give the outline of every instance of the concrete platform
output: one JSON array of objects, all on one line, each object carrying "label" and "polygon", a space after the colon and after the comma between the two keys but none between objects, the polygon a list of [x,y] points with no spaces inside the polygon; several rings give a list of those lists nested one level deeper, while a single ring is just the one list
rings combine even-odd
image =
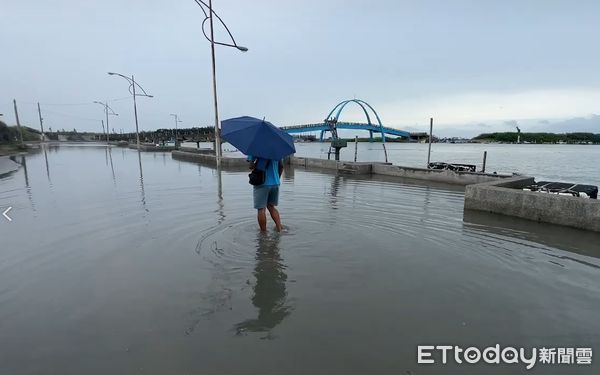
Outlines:
[{"label": "concrete platform", "polygon": [[476,210],[517,217],[540,222],[544,222],[593,231],[600,232],[600,200],[527,191],[523,191],[522,188],[533,183],[535,178],[529,177],[516,177],[498,181],[476,184],[467,186],[465,190],[465,199],[464,206],[465,210]]}]

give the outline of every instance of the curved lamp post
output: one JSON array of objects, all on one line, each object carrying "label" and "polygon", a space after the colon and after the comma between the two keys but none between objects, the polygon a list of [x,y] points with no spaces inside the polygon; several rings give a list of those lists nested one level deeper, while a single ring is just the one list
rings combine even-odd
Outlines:
[{"label": "curved lamp post", "polygon": [[[114,112],[114,110],[108,105],[108,101],[105,103],[99,101],[95,101],[93,102],[103,106],[105,110],[106,122],[106,128],[107,146],[109,143],[109,115],[118,116],[118,114]],[[110,109],[110,114],[109,112]]]},{"label": "curved lamp post", "polygon": [[180,123],[183,121],[179,120],[179,119],[177,114],[170,114],[170,116],[173,116],[175,121],[175,146],[177,149],[178,133],[178,123]]},{"label": "curved lamp post", "polygon": [[[217,93],[216,76],[215,51],[215,44],[232,47],[244,52],[248,51],[247,47],[237,45],[233,36],[226,25],[220,17],[216,14],[212,8],[212,0],[209,0],[207,5],[203,0],[194,0],[201,8],[205,16],[205,18],[202,23],[202,31],[205,37],[211,44],[212,71],[213,85],[214,108],[215,114],[215,152],[217,167],[220,167],[221,161],[221,146],[219,122]],[[230,38],[232,43],[228,43],[218,42],[214,40],[214,33],[213,18],[216,17],[226,30]],[[207,35],[204,26],[207,20],[209,21],[210,29],[210,36]]]},{"label": "curved lamp post", "polygon": [[[136,139],[138,151],[140,149],[140,145],[139,130],[137,113],[136,100],[136,96],[143,96],[153,98],[153,96],[146,93],[144,89],[137,83],[135,81],[133,75],[130,77],[123,75],[119,73],[112,72],[108,72],[109,75],[116,75],[121,77],[127,80],[130,84],[129,88],[129,92],[133,95],[134,109],[134,113],[136,128]],[[141,90],[143,94],[136,93],[136,86]]]}]

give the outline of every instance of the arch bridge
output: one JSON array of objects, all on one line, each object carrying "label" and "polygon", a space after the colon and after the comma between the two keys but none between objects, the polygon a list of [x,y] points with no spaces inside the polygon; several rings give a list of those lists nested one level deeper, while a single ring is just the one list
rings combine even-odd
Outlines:
[{"label": "arch bridge", "polygon": [[[380,133],[383,144],[385,142],[385,134],[403,137],[410,139],[411,133],[401,130],[389,127],[384,127],[377,113],[370,104],[360,99],[350,99],[338,103],[329,113],[323,122],[308,124],[281,127],[281,129],[290,134],[307,132],[320,131],[320,141],[323,141],[325,132],[330,132],[332,139],[337,140],[338,138],[337,129],[344,129],[365,130],[369,131],[370,141],[373,141],[373,133]],[[354,103],[361,107],[367,122],[363,123],[340,121],[340,116],[345,107],[350,103]]]}]

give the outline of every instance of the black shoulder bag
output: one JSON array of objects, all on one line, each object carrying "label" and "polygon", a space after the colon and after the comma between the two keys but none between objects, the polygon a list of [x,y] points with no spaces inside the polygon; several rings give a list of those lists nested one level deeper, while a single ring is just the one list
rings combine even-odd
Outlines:
[{"label": "black shoulder bag", "polygon": [[270,162],[270,160],[268,160],[264,171],[257,168],[258,162],[258,158],[255,163],[255,167],[249,175],[249,183],[254,186],[259,186],[264,184],[266,179],[266,171],[269,166]]}]

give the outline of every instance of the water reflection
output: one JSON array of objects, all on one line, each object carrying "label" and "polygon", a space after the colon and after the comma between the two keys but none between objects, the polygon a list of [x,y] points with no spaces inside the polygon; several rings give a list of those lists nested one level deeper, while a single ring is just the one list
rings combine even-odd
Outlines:
[{"label": "water reflection", "polygon": [[279,243],[281,238],[278,233],[270,234],[258,233],[255,260],[256,262],[253,274],[256,280],[253,289],[253,294],[251,298],[252,303],[258,310],[258,317],[245,320],[235,325],[236,334],[243,334],[246,332],[268,332],[266,338],[272,338],[271,331],[287,317],[291,314],[292,309],[287,300],[287,292],[286,288],[287,274],[285,273],[286,267],[280,253]]},{"label": "water reflection", "polygon": [[112,149],[108,146],[107,146],[109,158],[112,175],[113,183],[114,184],[116,185],[116,180],[114,171],[114,167],[112,157]]},{"label": "water reflection", "polygon": [[464,210],[463,217],[466,229],[477,232],[530,241],[533,245],[538,244],[596,258],[600,258],[600,246],[589,246],[592,244],[600,244],[600,234],[594,232],[586,231],[544,223],[544,224],[519,218],[471,210]]},{"label": "water reflection", "polygon": [[340,189],[341,177],[337,174],[332,177],[330,194],[331,194],[330,200],[331,208],[333,209],[337,209],[337,205],[339,189]]},{"label": "water reflection", "polygon": [[142,164],[141,159],[141,152],[138,148],[138,158],[140,177],[140,184],[142,200],[141,200],[143,207],[146,212],[150,212],[146,206],[146,199],[144,187],[144,181]]},{"label": "water reflection", "polygon": [[32,192],[29,180],[29,176],[26,157],[23,154],[21,157],[21,164],[23,168],[25,180],[26,192],[31,207],[34,212],[36,212],[36,208],[33,202]]},{"label": "water reflection", "polygon": [[51,185],[51,181],[49,169],[49,165],[47,153],[47,146],[46,144],[42,144],[42,148],[44,153],[47,176],[49,182]]},{"label": "water reflection", "polygon": [[222,189],[222,172],[221,168],[216,168],[215,171],[217,178],[217,203],[218,207],[216,211],[215,211],[218,215],[217,223],[219,224],[219,225],[223,223],[226,217],[226,216],[224,212],[224,203]]}]

